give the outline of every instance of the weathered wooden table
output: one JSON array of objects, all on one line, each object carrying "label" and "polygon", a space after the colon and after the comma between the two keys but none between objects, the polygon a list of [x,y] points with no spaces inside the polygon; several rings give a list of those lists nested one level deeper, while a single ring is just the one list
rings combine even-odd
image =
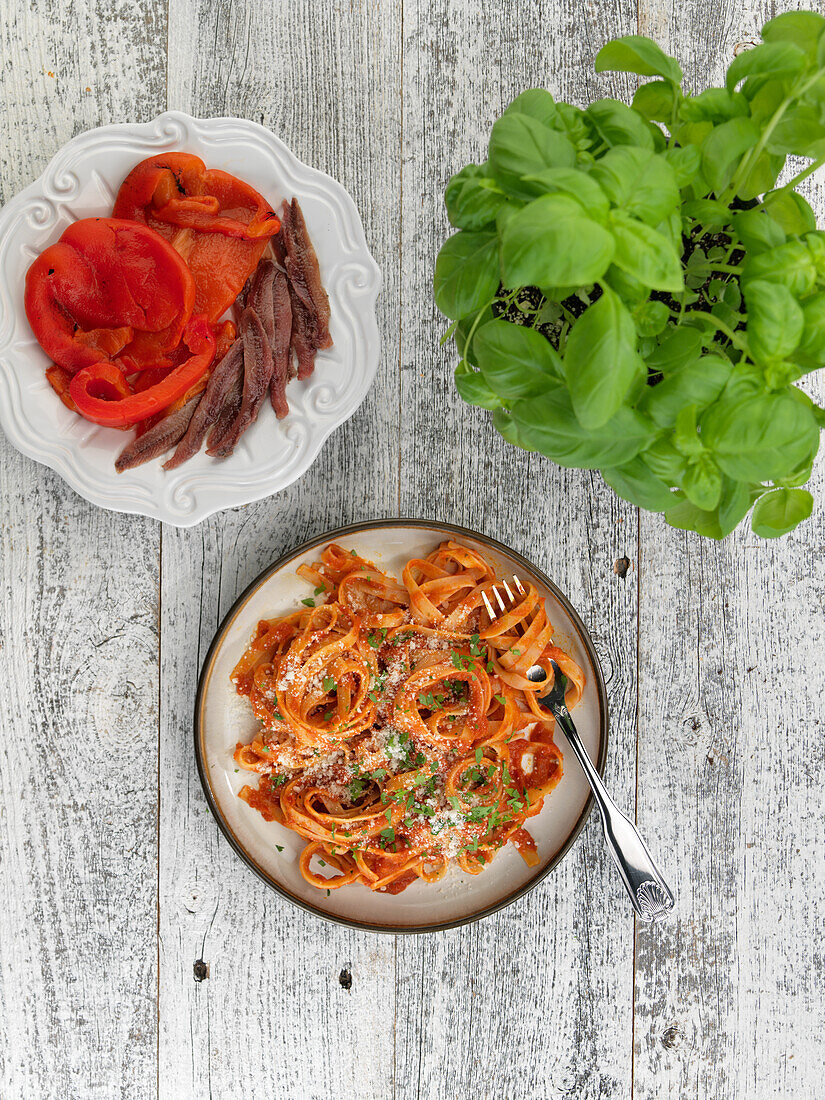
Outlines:
[{"label": "weathered wooden table", "polygon": [[[451,172],[481,153],[491,121],[518,91],[537,84],[571,100],[630,91],[630,80],[595,76],[591,60],[606,38],[641,30],[680,56],[689,82],[717,77],[737,44],[785,4],[714,0],[539,0],[336,2],[332,0],[141,0],[115,3],[2,0],[2,199],[34,179],[64,140],[99,123],[149,119],[169,106],[202,116],[240,115],[264,122],[306,160],[337,177],[353,194],[386,281],[380,304],[384,357],[378,380],[359,414],[329,440],[313,470],[284,494],[182,531],[98,510],[2,441],[2,601],[0,668],[0,1093],[4,1099],[145,1097],[450,1100],[575,1097],[733,1100],[824,1096],[825,762],[823,755],[825,676],[825,490],[820,467],[815,515],[797,533],[770,544],[741,531],[719,545],[684,534],[618,500],[594,474],[564,470],[503,444],[482,414],[458,402],[430,288],[434,257],[447,228],[441,194]],[[502,537],[546,568],[584,614],[604,663],[612,709],[609,782],[653,843],[678,893],[678,913],[661,928],[636,927],[593,818],[563,866],[522,902],[480,924],[430,937],[391,939],[332,927],[280,901],[235,858],[206,809],[191,754],[191,706],[199,666],[216,624],[236,596],[265,565],[296,542],[344,522],[402,514],[444,518]],[[824,216],[823,191],[810,189]]]}]

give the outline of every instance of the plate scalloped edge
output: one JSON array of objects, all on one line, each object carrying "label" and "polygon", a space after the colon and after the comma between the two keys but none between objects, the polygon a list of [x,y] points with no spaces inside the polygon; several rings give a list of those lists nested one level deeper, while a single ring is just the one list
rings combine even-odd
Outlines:
[{"label": "plate scalloped edge", "polygon": [[[183,527],[197,524],[214,512],[258,500],[285,489],[308,470],[331,432],[352,416],[366,396],[379,366],[380,344],[375,308],[382,275],[367,247],[360,216],[351,197],[336,180],[298,160],[280,139],[256,122],[233,118],[197,119],[173,110],[143,124],[115,124],[88,131],[72,139],[54,156],[41,176],[7,203],[0,213],[0,426],[16,449],[54,470],[81,496],[100,507],[148,516]],[[184,147],[207,157],[241,146],[273,171],[271,191],[299,196],[321,259],[330,300],[335,348],[319,355],[317,373],[306,383],[290,384],[290,416],[285,422],[274,454],[254,455],[256,433],[259,450],[268,443],[259,425],[242,440],[242,449],[223,463],[200,456],[169,475],[156,462],[116,475],[111,462],[123,436],[85,423],[58,403],[32,358],[46,362],[29,329],[22,306],[22,264],[28,267],[32,258],[57,236],[67,221],[91,212],[75,214],[71,207],[90,202],[86,191],[110,202],[115,189],[99,162],[130,163],[164,150]],[[52,399],[35,422],[31,409],[44,393]],[[335,250],[334,263],[321,252]]]}]

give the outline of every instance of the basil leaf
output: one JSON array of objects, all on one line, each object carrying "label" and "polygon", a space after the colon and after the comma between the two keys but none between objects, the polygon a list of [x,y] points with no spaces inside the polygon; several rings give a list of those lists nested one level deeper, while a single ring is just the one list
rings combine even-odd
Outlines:
[{"label": "basil leaf", "polygon": [[669,526],[679,529],[694,531],[704,536],[719,540],[724,537],[719,520],[717,510],[707,511],[699,508],[689,500],[684,500],[672,508],[668,509],[665,513],[665,519]]},{"label": "basil leaf", "polygon": [[747,513],[754,502],[764,491],[761,486],[733,480],[726,477],[723,480],[722,494],[717,509],[718,522],[723,537],[732,532]]},{"label": "basil leaf", "polygon": [[598,144],[598,138],[595,134],[591,125],[587,119],[583,110],[579,108],[566,103],[558,103],[557,107],[558,113],[558,124],[577,150],[585,151]]},{"label": "basil leaf", "polygon": [[751,355],[758,362],[765,363],[772,359],[788,357],[797,346],[802,335],[804,324],[803,310],[788,289],[780,284],[770,283],[764,280],[753,280],[747,284],[745,295],[748,312],[747,335]]},{"label": "basil leaf", "polygon": [[825,125],[821,120],[819,111],[811,106],[799,105],[787,109],[772,130],[766,144],[767,151],[771,153],[818,158],[825,153]]},{"label": "basil leaf", "polygon": [[609,150],[593,167],[590,174],[598,182],[613,204],[624,208],[626,212],[654,227],[667,218],[679,205],[680,195],[673,169],[664,155],[655,154],[645,149],[639,149],[628,146],[618,146]]},{"label": "basil leaf", "polygon": [[516,425],[509,411],[499,407],[493,414],[492,420],[494,428],[508,443],[528,451],[533,451],[536,449],[531,446],[520,436]]},{"label": "basil leaf", "polygon": [[693,530],[702,535],[719,540],[730,534],[746,514],[761,491],[761,487],[752,487],[746,483],[724,478],[719,504],[713,510],[705,510],[686,500],[666,512],[665,519],[669,525],[680,529]]},{"label": "basil leaf", "polygon": [[488,386],[502,398],[509,400],[539,395],[562,380],[562,365],[560,357],[547,339],[537,331],[502,320],[493,320],[480,327],[474,337],[474,348],[478,364]]},{"label": "basil leaf", "polygon": [[770,74],[774,76],[791,76],[803,70],[806,66],[806,57],[803,51],[791,42],[774,42],[766,41],[750,49],[746,49],[736,56],[727,71],[726,82],[727,89],[732,92],[741,81],[752,75]]},{"label": "basil leaf", "polygon": [[610,203],[596,180],[586,173],[577,169],[565,168],[549,168],[538,174],[525,177],[525,182],[535,183],[542,192],[553,193],[559,192],[567,194],[575,200],[589,216],[601,222],[605,220],[610,208]]},{"label": "basil leaf", "polygon": [[681,326],[666,332],[655,350],[646,356],[647,365],[651,371],[660,372],[667,377],[685,365],[692,362],[701,354],[703,343],[702,334],[695,328]]},{"label": "basil leaf", "polygon": [[654,229],[618,209],[611,213],[609,226],[615,241],[613,263],[648,287],[661,290],[679,291],[685,286],[680,258],[669,241]]},{"label": "basil leaf", "polygon": [[825,232],[821,231],[816,231],[807,233],[804,238],[804,243],[809,256],[813,263],[815,272],[820,278],[820,283],[825,277]]},{"label": "basil leaf", "polygon": [[762,496],[755,505],[751,521],[753,531],[758,535],[765,538],[774,538],[779,537],[791,531],[801,522],[810,517],[813,507],[813,498],[809,491],[799,488],[782,488],[768,492]]},{"label": "basil leaf", "polygon": [[649,126],[639,114],[625,104],[613,99],[603,99],[594,102],[585,110],[585,114],[592,123],[598,133],[609,146],[631,146],[653,151],[654,143]]},{"label": "basil leaf", "polygon": [[804,198],[796,192],[783,189],[766,194],[763,199],[763,207],[774,221],[781,227],[785,234],[792,235],[803,235],[816,229],[816,217],[810,206]]},{"label": "basil leaf", "polygon": [[480,308],[495,295],[500,283],[497,238],[494,232],[463,230],[447,239],[440,251],[436,261],[434,280],[435,302],[440,311],[451,319],[459,319]]},{"label": "basil leaf", "polygon": [[578,468],[602,468],[628,462],[652,441],[654,430],[652,424],[625,406],[597,432],[590,432],[582,426],[574,413],[569,393],[564,387],[560,386],[539,397],[516,402],[512,407],[512,416],[519,439],[525,440],[529,446],[550,458],[559,465]]},{"label": "basil leaf", "polygon": [[557,107],[551,94],[544,89],[536,88],[526,90],[516,97],[506,109],[505,114],[517,113],[532,117],[546,126],[553,128],[557,127],[559,120]]},{"label": "basil leaf", "polygon": [[663,301],[645,300],[640,307],[633,312],[634,323],[638,332],[641,337],[654,337],[664,331],[670,318],[670,311]]},{"label": "basil leaf", "polygon": [[781,478],[774,479],[774,484],[780,487],[793,488],[803,486],[809,481],[812,474],[813,462],[815,456],[812,456],[789,474]]},{"label": "basil leaf", "polygon": [[602,277],[610,262],[615,248],[612,234],[586,215],[579,204],[567,195],[551,194],[534,200],[508,220],[503,230],[501,244],[501,260],[505,286],[511,287],[534,285],[578,286],[592,283]]},{"label": "basil leaf", "polygon": [[570,331],[564,357],[564,367],[573,407],[582,426],[591,430],[598,429],[614,416],[634,381],[644,374],[644,365],[636,349],[636,332],[630,313],[615,293],[606,287],[603,295],[581,315]]},{"label": "basil leaf", "polygon": [[775,187],[778,175],[784,166],[785,160],[784,156],[763,152],[748,170],[743,180],[737,189],[738,197],[742,200],[750,201],[758,198]]},{"label": "basil leaf", "polygon": [[718,355],[707,355],[698,358],[669,373],[658,385],[648,388],[639,404],[639,410],[649,416],[658,427],[665,429],[673,426],[680,411],[687,405],[692,404],[701,410],[716,401],[721,395],[732,373],[732,364],[726,357]]},{"label": "basil leaf", "polygon": [[717,200],[705,199],[683,201],[682,208],[683,214],[698,221],[707,228],[716,229],[729,225],[731,219],[731,211],[727,205]]},{"label": "basil leaf", "polygon": [[650,289],[628,273],[611,264],[606,273],[604,281],[618,294],[621,299],[633,309],[635,314],[635,310],[649,303]]},{"label": "basil leaf", "polygon": [[600,472],[603,479],[620,497],[637,506],[653,512],[663,512],[675,504],[675,495],[668,485],[654,474],[646,464],[642,456],[638,456],[630,462],[617,467],[601,468]]},{"label": "basil leaf", "polygon": [[632,109],[649,120],[654,120],[666,123],[670,123],[677,105],[677,98],[682,99],[674,85],[666,81],[653,81],[639,87],[634,95],[632,102]]},{"label": "basil leaf", "polygon": [[468,338],[474,327],[476,331],[482,325],[493,318],[492,305],[488,303],[479,311],[472,312],[460,320],[455,327],[454,338],[459,355],[474,367],[478,367],[473,347],[468,342]]},{"label": "basil leaf", "polygon": [[712,190],[718,194],[724,190],[730,182],[742,156],[760,141],[761,132],[751,118],[735,118],[714,127],[702,143],[702,171]]},{"label": "basil leaf", "polygon": [[816,280],[817,270],[810,251],[802,241],[789,241],[783,245],[750,257],[745,262],[741,278],[742,287],[745,292],[749,281],[760,279],[786,286],[796,298],[802,298],[812,291]]},{"label": "basil leaf", "polygon": [[454,227],[465,229],[480,229],[496,220],[499,209],[508,201],[507,197],[495,181],[486,176],[484,167],[472,164],[464,168],[449,180],[445,193],[445,201],[449,220]]},{"label": "basil leaf", "polygon": [[595,67],[596,72],[613,71],[630,72],[645,76],[660,76],[676,85],[680,85],[684,75],[676,60],[665,54],[656,42],[645,36],[631,35],[618,38],[604,45],[596,56]]},{"label": "basil leaf", "polygon": [[764,369],[747,362],[741,361],[734,366],[723,394],[725,400],[739,400],[764,393],[765,389]]},{"label": "basil leaf", "polygon": [[641,460],[646,464],[656,477],[672,485],[679,485],[686,469],[687,464],[686,460],[675,448],[670,441],[663,438],[657,438],[640,456]]},{"label": "basil leaf", "polygon": [[454,374],[455,385],[461,398],[468,404],[491,410],[495,410],[501,406],[501,398],[491,390],[483,376],[478,372],[473,370],[463,359],[456,368]]},{"label": "basil leaf", "polygon": [[704,121],[721,122],[733,118],[749,115],[749,104],[745,97],[720,88],[709,88],[699,94],[687,97],[680,108],[680,117],[687,121]]},{"label": "basil leaf", "polygon": [[535,183],[525,183],[522,177],[535,174],[549,167],[574,167],[576,160],[575,148],[564,134],[550,128],[531,116],[514,112],[505,114],[493,124],[489,146],[489,163],[493,175],[504,190],[519,198],[529,198],[540,192]]},{"label": "basil leaf", "polygon": [[674,174],[676,186],[680,188],[692,183],[701,167],[701,154],[695,146],[687,146],[685,147],[675,147],[665,150],[662,156]]},{"label": "basil leaf", "polygon": [[681,409],[676,417],[673,428],[673,443],[676,449],[684,456],[689,459],[696,459],[704,452],[704,446],[698,435],[697,416],[698,410],[696,404],[689,404]]},{"label": "basil leaf", "polygon": [[817,41],[825,28],[825,18],[811,11],[796,11],[782,14],[767,22],[762,29],[762,37],[765,42],[792,42],[812,60],[817,56]]},{"label": "basil leaf", "polygon": [[746,481],[772,480],[795,468],[818,448],[819,429],[810,408],[788,394],[766,393],[738,399],[724,398],[716,403],[703,415],[701,423],[701,440],[712,452],[722,471],[735,479]]},{"label": "basil leaf", "polygon": [[815,367],[825,364],[825,293],[820,292],[807,299],[802,306],[804,324],[802,336],[796,354]]},{"label": "basil leaf", "polygon": [[750,102],[750,115],[760,125],[766,124],[778,110],[786,97],[787,81],[783,78],[776,79],[765,76],[748,79],[742,87],[742,92]]},{"label": "basil leaf", "polygon": [[717,505],[721,496],[722,486],[722,474],[717,464],[709,453],[705,452],[697,456],[694,461],[689,463],[681,482],[681,486],[689,500],[701,510],[713,510]]},{"label": "basil leaf", "polygon": [[786,235],[780,224],[766,212],[764,208],[754,209],[735,214],[732,219],[732,225],[738,237],[748,252],[755,255],[768,249],[777,247],[786,242]]}]

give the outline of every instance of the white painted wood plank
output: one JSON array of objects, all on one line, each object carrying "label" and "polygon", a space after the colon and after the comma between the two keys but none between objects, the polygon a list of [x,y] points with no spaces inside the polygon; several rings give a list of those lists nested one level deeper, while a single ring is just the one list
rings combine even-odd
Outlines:
[{"label": "white painted wood plank", "polygon": [[[242,115],[261,121],[286,141],[299,157],[337,177],[350,191],[363,217],[370,246],[386,279],[379,305],[384,354],[378,380],[361,411],[328,441],[311,472],[280,496],[215,517],[194,531],[163,530],[161,882],[161,1096],[176,1100],[191,1096],[247,1097],[266,1089],[280,1097],[385,1100],[393,1090],[394,942],[329,926],[282,901],[254,877],[233,854],[206,811],[191,752],[191,716],[197,673],[217,624],[241,590],[270,562],[305,538],[346,522],[394,514],[398,490],[398,233],[400,165],[400,11],[393,5],[316,3],[265,7],[255,4],[210,5],[174,0],[170,13],[170,106],[199,115]],[[209,966],[209,978],[195,983],[192,966],[200,958]],[[352,977],[349,990],[339,980],[343,969]]]},{"label": "white painted wood plank", "polygon": [[[0,599],[0,726],[0,1086],[3,1097],[147,1097],[154,1092],[156,1077],[157,612],[158,528],[149,521],[106,513],[82,501],[55,475],[21,456],[0,440]],[[4,73],[0,96],[5,123],[0,158],[3,202],[33,178],[66,140],[89,126],[120,120],[134,108],[150,116],[162,105],[164,57],[159,35],[164,23],[160,9],[149,4],[115,15],[81,1],[68,13],[61,5],[4,3],[0,20]]]},{"label": "white painted wood plank", "polygon": [[[670,531],[658,517],[642,516],[638,818],[641,825],[669,855],[679,899],[676,919],[637,940],[634,1098],[690,1097],[710,1100],[821,1095],[825,1050],[824,972],[819,944],[825,921],[825,884],[822,728],[825,669],[823,466],[820,460],[812,488],[817,503],[813,518],[793,535],[768,543],[743,530],[718,545],[692,534]],[[689,83],[699,90],[729,62],[735,42],[757,39],[763,22],[779,11],[811,4],[698,4],[672,17],[670,5],[647,2],[641,5],[640,30],[653,34],[683,61]],[[809,189],[821,227],[825,222],[825,194],[820,186]],[[821,378],[815,384],[820,403],[825,393]]]},{"label": "white painted wood plank", "polygon": [[[406,289],[402,304],[402,402],[401,511],[460,522],[505,540],[549,572],[573,601],[591,628],[605,668],[613,713],[608,776],[621,801],[632,810],[635,758],[636,573],[621,580],[612,570],[618,556],[636,557],[637,515],[587,472],[567,471],[506,445],[491,428],[488,414],[464,406],[453,387],[454,349],[436,347],[447,323],[433,308],[431,284],[435,255],[449,231],[442,195],[449,176],[470,160],[484,161],[491,123],[511,99],[526,87],[544,85],[555,95],[578,103],[624,85],[592,74],[592,60],[604,39],[636,29],[633,4],[589,7],[566,3],[460,5],[423,0],[404,7],[404,157],[402,242]],[[472,1096],[518,1100],[533,1096],[628,1097],[631,1077],[633,922],[600,838],[600,825],[592,818],[579,842],[550,879],[517,905],[475,926],[398,944],[397,1096],[407,1098]]]}]

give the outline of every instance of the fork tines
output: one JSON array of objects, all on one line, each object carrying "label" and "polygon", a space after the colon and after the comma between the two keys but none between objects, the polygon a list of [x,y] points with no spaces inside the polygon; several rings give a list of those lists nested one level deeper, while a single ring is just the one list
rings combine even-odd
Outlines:
[{"label": "fork tines", "polygon": [[[487,593],[482,593],[482,598],[491,621],[495,620],[499,614],[505,612],[517,603],[517,598],[511,590],[506,580],[502,580],[501,582],[510,604],[506,603],[496,584],[493,586],[492,591],[500,610],[495,611]],[[513,575],[512,579],[513,583],[519,594],[524,595],[525,591],[523,584],[517,576]]]}]

